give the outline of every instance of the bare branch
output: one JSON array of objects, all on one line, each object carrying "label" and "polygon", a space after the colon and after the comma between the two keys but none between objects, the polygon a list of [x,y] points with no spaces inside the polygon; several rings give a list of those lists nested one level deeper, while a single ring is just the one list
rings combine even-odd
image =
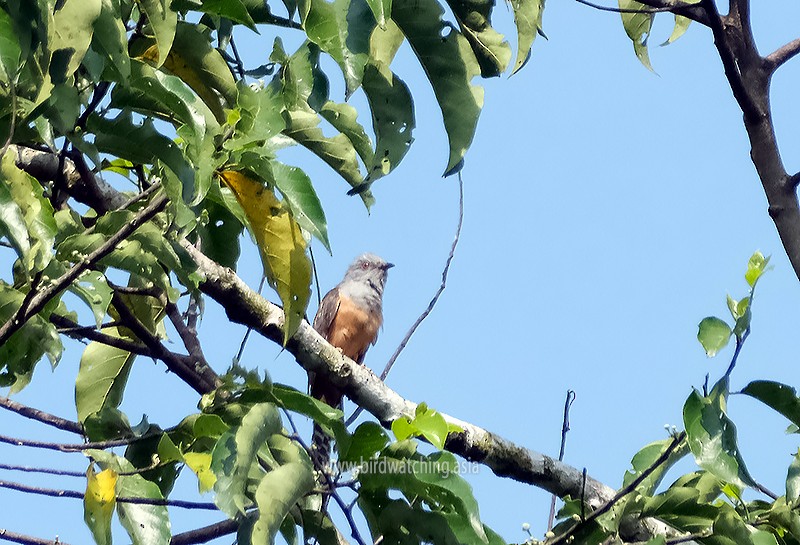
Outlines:
[{"label": "bare branch", "polygon": [[102,441],[70,444],[68,443],[60,443],[23,439],[0,435],[0,443],[4,443],[16,446],[21,446],[49,450],[53,450],[68,453],[76,453],[92,449],[106,449],[114,447],[126,446],[136,442],[149,439],[160,436],[163,432],[157,432],[135,437],[120,439]]},{"label": "bare branch", "polygon": [[461,172],[458,173],[459,193],[458,221],[456,231],[442,274],[441,284],[423,313],[417,319],[408,331],[398,347],[387,363],[384,369],[380,375],[380,380],[385,380],[396,360],[405,347],[416,330],[432,311],[446,287],[448,274],[460,237],[463,224],[464,212],[464,193],[463,182]]},{"label": "bare branch", "polygon": [[14,401],[6,397],[0,397],[0,408],[14,412],[26,418],[33,419],[61,430],[66,431],[83,436],[84,432],[82,425],[77,422],[71,421]]},{"label": "bare branch", "polygon": [[189,354],[192,363],[196,365],[200,365],[205,368],[210,368],[199,341],[196,334],[185,322],[180,312],[175,304],[169,301],[164,298],[166,314],[181,338]]},{"label": "bare branch", "polygon": [[118,348],[139,355],[156,358],[152,352],[143,344],[123,338],[105,334],[93,327],[83,327],[66,317],[53,313],[50,317],[50,321],[59,328],[61,333],[77,340],[87,339]]},{"label": "bare branch", "polygon": [[[165,506],[195,510],[219,510],[215,504],[210,502],[198,502],[192,501],[152,498],[130,497],[116,497],[115,502],[122,503],[148,505]],[[53,497],[62,497],[76,499],[84,499],[84,493],[80,491],[61,489],[53,489],[29,486],[21,483],[0,480],[0,487],[25,493]]]},{"label": "bare branch", "polygon": [[63,476],[85,478],[87,473],[81,472],[62,470],[51,468],[41,468],[37,467],[13,465],[0,463],[0,469],[11,471],[16,471],[28,473],[37,473]]},{"label": "bare branch", "polygon": [[44,539],[17,533],[1,528],[0,529],[0,540],[8,541],[25,545],[70,545],[56,537],[55,539]]},{"label": "bare branch", "polygon": [[785,63],[800,53],[800,38],[797,38],[779,48],[767,56],[764,60],[768,71],[772,73]]}]

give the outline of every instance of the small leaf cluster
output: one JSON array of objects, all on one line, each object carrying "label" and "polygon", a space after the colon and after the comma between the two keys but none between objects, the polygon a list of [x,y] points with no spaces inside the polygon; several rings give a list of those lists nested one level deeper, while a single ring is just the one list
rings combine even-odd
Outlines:
[{"label": "small leaf cluster", "polygon": [[[769,259],[757,251],[749,260],[745,277],[751,292],[739,302],[728,297],[728,307],[735,321],[733,328],[715,317],[702,320],[698,338],[709,355],[723,347],[731,335],[737,338],[737,348],[729,368],[709,391],[693,389],[683,405],[683,432],[674,431],[669,438],[646,445],[632,459],[632,468],[624,475],[622,491],[610,503],[602,516],[592,518],[590,509],[582,505],[580,498],[568,498],[559,515],[562,520],[555,530],[556,536],[547,542],[562,543],[572,539],[574,543],[595,544],[618,540],[625,521],[653,518],[669,525],[672,535],[658,535],[647,542],[653,545],[689,540],[704,544],[787,545],[800,543],[800,451],[789,461],[783,494],[770,492],[749,472],[738,443],[737,428],[728,411],[731,372],[750,328],[752,298],[757,281],[767,269]],[[794,388],[777,382],[758,380],[749,383],[737,393],[755,399],[784,417],[791,423],[789,431],[800,429],[800,400]],[[666,489],[661,486],[670,470],[676,463],[691,455],[698,469],[676,478]],[[748,489],[756,494],[764,494],[769,500],[745,498]]]}]

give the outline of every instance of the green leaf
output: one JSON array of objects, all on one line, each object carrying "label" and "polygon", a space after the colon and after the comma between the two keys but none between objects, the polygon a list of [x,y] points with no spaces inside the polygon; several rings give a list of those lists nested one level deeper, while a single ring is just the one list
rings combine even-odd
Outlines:
[{"label": "green leaf", "polygon": [[734,424],[724,412],[725,396],[716,386],[709,397],[703,397],[695,390],[691,393],[684,406],[683,414],[688,443],[698,465],[716,476],[723,481],[740,487],[756,485],[747,469],[738,447],[736,429]]},{"label": "green leaf", "polygon": [[[245,25],[252,30],[257,32],[253,16],[248,10],[251,4],[255,7],[256,2],[243,2],[240,0],[203,0],[201,6],[193,5],[191,8],[204,13],[217,15]],[[174,10],[176,2],[173,1],[172,6]],[[261,20],[257,22],[265,23],[269,21]],[[266,8],[265,4],[262,3],[261,8]],[[268,7],[264,11],[269,14]]]},{"label": "green leaf", "polygon": [[721,508],[701,501],[699,491],[694,488],[673,486],[663,493],[645,500],[645,504],[642,510],[642,516],[655,517],[674,527],[686,532],[698,532],[707,529],[717,517]]},{"label": "green leaf", "polygon": [[128,80],[131,72],[126,32],[121,13],[120,0],[102,0],[100,13],[94,24],[93,47],[106,57],[106,65],[113,70],[122,81]]},{"label": "green leaf", "polygon": [[[195,92],[212,111],[217,121],[221,123],[225,120],[224,108],[233,106],[236,102],[237,86],[229,67],[219,51],[211,45],[210,31],[203,31],[204,26],[180,21],[177,26],[173,45],[162,67],[178,77]],[[142,39],[131,45],[131,53],[156,63],[160,49],[153,40]]]},{"label": "green leaf", "polygon": [[447,0],[462,33],[468,40],[481,69],[481,76],[485,78],[498,76],[504,72],[511,60],[511,50],[510,46],[502,34],[498,33],[491,25],[491,12],[495,5],[494,0]]},{"label": "green leaf", "polygon": [[745,276],[746,281],[751,288],[755,288],[757,282],[767,269],[767,266],[770,260],[770,256],[764,256],[760,251],[756,251],[749,260]]},{"label": "green leaf", "polygon": [[178,16],[177,12],[173,11],[167,0],[137,0],[137,3],[146,16],[152,30],[157,46],[156,67],[160,67],[165,61],[172,47],[175,37],[178,20]]},{"label": "green leaf", "polygon": [[368,165],[372,162],[373,156],[372,143],[364,128],[357,120],[358,111],[348,104],[338,103],[327,101],[320,110],[319,114],[335,128],[350,140],[354,148],[364,163]]},{"label": "green leaf", "polygon": [[383,449],[388,444],[389,439],[386,433],[382,427],[376,423],[372,422],[364,422],[358,426],[354,432],[348,449],[340,454],[339,460],[358,463],[368,460]]},{"label": "green leaf", "polygon": [[620,10],[633,10],[621,13],[623,26],[628,36],[632,41],[635,54],[642,64],[649,70],[653,70],[649,57],[647,46],[647,41],[652,25],[654,17],[654,13],[648,13],[648,6],[635,0],[618,0]]},{"label": "green leaf", "polygon": [[527,62],[530,56],[532,44],[542,27],[542,18],[544,7],[544,0],[511,0],[518,39],[518,47],[516,59],[512,74],[518,72]]},{"label": "green leaf", "polygon": [[44,197],[42,185],[28,174],[16,167],[13,152],[8,151],[2,159],[0,166],[0,181],[7,191],[0,192],[0,211],[3,215],[0,219],[9,238],[17,251],[25,250],[27,244],[20,231],[19,218],[8,197],[17,205],[25,225],[29,247],[27,252],[20,255],[27,271],[42,270],[49,264],[53,256],[52,251],[57,231],[53,208],[49,200]]},{"label": "green leaf", "polygon": [[457,172],[473,139],[484,98],[483,88],[471,84],[472,79],[480,74],[480,68],[467,40],[464,36],[442,20],[443,10],[436,0],[420,0],[415,2],[394,2],[392,17],[405,35],[425,71],[432,86],[443,115],[444,124],[449,140],[450,153],[444,176]]},{"label": "green leaf", "polygon": [[[5,386],[11,386],[10,393],[15,393],[22,390],[29,382],[33,372],[34,367],[43,356],[47,355],[52,367],[56,366],[61,357],[63,347],[56,328],[40,314],[34,316],[5,342],[0,347],[0,385]],[[0,324],[8,321],[22,304],[26,295],[0,281]]]},{"label": "green leaf", "polygon": [[30,254],[30,241],[23,213],[19,205],[15,201],[1,169],[0,171],[0,177],[3,183],[0,183],[0,236],[5,237],[9,242],[16,252],[19,258],[23,260]]},{"label": "green leaf", "polygon": [[98,271],[85,271],[76,282],[72,283],[68,289],[79,297],[89,306],[93,313],[98,329],[101,326],[111,300],[113,290],[109,287],[103,274]]},{"label": "green leaf", "polygon": [[684,34],[690,25],[692,19],[675,14],[675,21],[672,33],[669,37],[665,42],[661,44],[663,46],[668,45],[674,42]]},{"label": "green leaf", "polygon": [[271,167],[274,183],[288,205],[294,218],[300,226],[321,241],[327,250],[331,252],[327,229],[327,221],[321,203],[307,174],[298,168],[273,161]]},{"label": "green leaf", "polygon": [[20,41],[14,31],[13,22],[9,14],[4,10],[0,9],[0,79],[7,84],[11,84],[16,78],[19,67],[22,52],[20,45]]},{"label": "green leaf", "polygon": [[754,544],[751,536],[751,532],[748,526],[742,518],[733,508],[728,507],[723,509],[720,515],[714,522],[712,529],[716,544],[742,545]]},{"label": "green leaf", "polygon": [[101,152],[127,159],[136,164],[154,164],[159,160],[180,179],[186,200],[190,201],[194,195],[194,171],[178,146],[171,140],[158,132],[151,119],[147,119],[140,125],[134,123],[130,112],[122,112],[116,118],[108,120],[96,115],[88,116],[87,129],[96,135],[95,144]]},{"label": "green leaf", "polygon": [[800,498],[800,448],[795,455],[789,467],[786,482],[786,501],[790,504],[795,504]]},{"label": "green leaf", "polygon": [[52,56],[49,72],[53,83],[57,84],[62,83],[78,69],[91,42],[94,24],[101,12],[101,0],[65,0],[55,12],[53,16],[52,26],[49,30],[50,38],[49,46]]},{"label": "green leaf", "polygon": [[259,514],[252,531],[252,545],[272,545],[284,519],[297,502],[313,489],[315,482],[310,461],[307,463],[295,462],[282,465],[267,473],[261,480],[255,494],[255,498]]},{"label": "green leaf", "polygon": [[367,65],[362,83],[372,114],[372,122],[376,137],[375,151],[372,155],[372,161],[366,163],[368,175],[367,180],[370,184],[379,178],[388,175],[402,160],[411,146],[415,124],[413,100],[407,85],[386,67],[371,63]]},{"label": "green leaf", "polygon": [[231,268],[235,271],[240,253],[240,236],[245,226],[225,207],[207,198],[201,204],[203,213],[207,215],[207,220],[201,223],[196,229],[200,244],[199,249],[207,256],[221,265]]},{"label": "green leaf", "polygon": [[435,447],[440,450],[444,448],[444,444],[448,433],[448,426],[443,416],[437,411],[430,409],[417,413],[413,422],[419,433]]},{"label": "green leaf", "polygon": [[706,317],[700,322],[697,337],[704,349],[708,357],[714,357],[718,351],[726,346],[732,333],[730,326],[722,320],[716,317]]},{"label": "green leaf", "polygon": [[337,441],[337,445],[340,449],[350,443],[350,435],[344,425],[342,411],[333,407],[291,387],[279,384],[273,384],[272,393],[281,406],[286,409],[309,417],[326,431],[334,435]]},{"label": "green leaf", "polygon": [[375,20],[380,27],[383,28],[387,25],[387,18],[389,18],[391,13],[392,0],[366,0],[367,3],[372,11]]},{"label": "green leaf", "polygon": [[797,395],[795,388],[789,386],[781,383],[763,380],[758,380],[750,383],[742,389],[742,393],[760,401],[777,412],[782,415],[795,425],[800,426],[800,399]]},{"label": "green leaf", "polygon": [[[670,438],[650,443],[638,451],[631,461],[632,469],[627,470],[623,479],[623,487],[627,486],[650,468],[674,440]],[[685,441],[680,447],[676,448],[667,461],[663,463],[636,487],[639,493],[646,496],[652,495],[660,484],[664,476],[671,467],[687,454],[688,450]]]},{"label": "green leaf", "polygon": [[369,52],[369,37],[376,24],[369,6],[365,0],[334,0],[330,2],[323,0],[304,0],[305,5],[300,11],[303,26],[309,39],[334,58],[342,70],[346,85],[346,99],[360,86]]},{"label": "green leaf", "polygon": [[[129,352],[121,349],[96,342],[92,342],[86,347],[81,358],[75,385],[75,397],[78,420],[83,422],[92,414],[97,412],[106,407],[116,408],[120,405],[135,356]],[[121,334],[119,328],[113,327],[102,330],[106,335],[131,340],[131,338]]]},{"label": "green leaf", "polygon": [[256,143],[263,142],[278,134],[284,129],[285,125],[281,112],[283,108],[282,99],[272,87],[253,89],[242,81],[238,86],[238,96],[235,110],[240,115],[235,123],[231,123],[235,129],[232,136],[223,143],[224,148],[230,150],[236,150],[250,146]]},{"label": "green leaf", "polygon": [[281,427],[280,417],[274,404],[261,403],[253,406],[242,420],[241,425],[223,434],[212,452],[211,468],[217,478],[214,488],[216,505],[231,518],[244,513],[250,502],[246,496],[246,489],[251,467],[258,464],[256,456],[258,452],[266,442],[267,437],[280,431]]}]

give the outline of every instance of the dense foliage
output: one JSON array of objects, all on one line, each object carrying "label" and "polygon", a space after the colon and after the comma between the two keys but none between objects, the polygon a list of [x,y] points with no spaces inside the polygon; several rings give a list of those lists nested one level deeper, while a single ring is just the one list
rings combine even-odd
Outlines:
[{"label": "dense foliage", "polygon": [[[329,249],[326,218],[310,177],[301,169],[278,160],[280,149],[298,144],[329,165],[368,208],[373,202],[370,186],[396,169],[412,144],[416,120],[412,91],[391,68],[401,43],[409,43],[435,94],[450,145],[444,175],[461,170],[474,135],[484,95],[475,81],[522,69],[541,26],[544,0],[511,0],[517,40],[515,61],[508,41],[490,25],[494,2],[486,1],[284,0],[285,18],[261,0],[0,0],[0,234],[4,264],[0,286],[0,384],[14,394],[31,382],[34,366],[45,357],[55,366],[62,357],[64,335],[87,342],[74,383],[76,422],[28,410],[3,397],[3,407],[80,436],[90,443],[56,446],[56,450],[83,450],[89,458],[84,498],[85,520],[98,544],[111,543],[114,512],[134,544],[195,543],[236,531],[239,543],[307,542],[338,543],[346,532],[358,543],[495,544],[504,540],[481,522],[478,506],[454,453],[483,463],[495,456],[495,443],[475,441],[473,431],[423,404],[387,422],[367,422],[348,430],[340,411],[247,369],[213,370],[207,363],[195,328],[204,300],[210,296],[249,326],[268,320],[273,307],[252,305],[224,275],[237,266],[243,231],[249,230],[261,253],[265,276],[283,306],[280,334],[271,336],[309,366],[308,353],[333,362],[323,345],[299,340],[310,295],[312,268],[308,248],[312,236]],[[735,340],[730,369],[710,388],[692,392],[684,407],[684,430],[639,452],[619,494],[596,488],[591,499],[545,474],[537,482],[567,499],[551,542],[596,543],[626,541],[778,544],[800,543],[800,454],[789,467],[785,495],[770,494],[750,476],[737,447],[735,427],[727,415],[731,371],[750,330],[753,291],[769,260],[755,253],[747,267],[748,296],[728,302],[734,325],[709,317],[700,323],[699,341],[711,356]],[[119,408],[136,357],[156,358],[198,393],[199,411],[162,426],[145,421],[134,426]],[[167,508],[174,481],[183,467],[196,474],[199,492],[214,492],[214,505],[228,520],[190,535],[172,536]],[[338,469],[314,467],[307,443],[294,426],[296,417],[309,417],[335,438]],[[649,67],[647,40],[655,13],[643,3],[619,0],[623,25],[641,62]],[[760,380],[741,389],[800,426],[800,400],[789,386]],[[675,16],[674,42],[693,19],[707,23],[719,14],[706,2],[666,3]],[[261,32],[267,52],[259,66],[246,66],[236,49],[235,32],[244,27]],[[347,98],[358,92],[365,95],[373,126],[364,128],[354,107],[330,98],[329,78],[343,78]],[[691,453],[700,468],[660,488],[669,467]],[[175,352],[163,343],[167,325],[177,332],[186,353]],[[293,52],[284,47],[285,33],[300,33],[306,40]],[[771,501],[742,499],[747,486],[771,496]],[[347,530],[337,528],[324,505],[343,514]],[[324,72],[321,56],[331,57],[342,74]],[[528,451],[517,449],[518,465],[526,467]],[[434,446],[434,453],[418,448],[421,439]]]}]

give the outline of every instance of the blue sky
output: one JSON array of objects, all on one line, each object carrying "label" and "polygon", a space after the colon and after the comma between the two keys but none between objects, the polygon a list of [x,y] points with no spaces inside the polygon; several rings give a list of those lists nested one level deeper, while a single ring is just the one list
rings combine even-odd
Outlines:
[{"label": "blue sky", "polygon": [[[771,254],[774,268],[760,281],[754,306],[753,330],[731,379],[734,391],[757,377],[798,385],[800,289],[767,212],[766,201],[751,161],[740,112],[727,85],[708,30],[694,24],[680,41],[666,48],[657,47],[671,32],[671,15],[657,16],[650,55],[657,75],[640,66],[616,14],[599,12],[572,2],[550,2],[543,22],[549,41],[537,39],[530,64],[519,74],[486,82],[486,104],[463,173],[466,196],[464,228],[445,293],[396,364],[387,383],[404,396],[483,427],[535,450],[557,456],[565,390],[576,390],[565,461],[612,486],[618,486],[633,454],[648,442],[665,438],[664,424],[681,425],[681,408],[692,387],[700,387],[707,372],[712,381],[723,373],[732,349],[709,361],[695,338],[697,322],[709,314],[727,318],[725,295],[745,296],[744,268],[753,250]],[[315,182],[328,217],[333,257],[317,244],[315,253],[323,291],[336,284],[353,256],[372,250],[397,265],[390,274],[385,297],[385,325],[377,345],[368,352],[365,364],[380,370],[438,286],[457,219],[457,179],[441,177],[447,161],[446,138],[433,94],[406,46],[393,67],[414,92],[418,122],[414,145],[399,169],[373,187],[377,202],[368,216],[360,200],[345,196],[346,184],[304,150],[290,150],[284,160],[305,168]],[[734,396],[728,408],[739,429],[741,449],[755,478],[780,494],[790,457],[798,448],[798,437],[783,435],[787,423],[747,398]],[[485,468],[470,477],[485,522],[511,542],[525,539],[519,525],[530,522],[535,536],[543,534],[550,497],[540,490],[497,477]],[[1,490],[2,527],[77,544],[89,541],[78,500],[43,500]],[[195,409],[195,394],[159,366],[140,358],[123,408],[134,421],[143,413],[166,428]],[[800,169],[797,101],[800,60],[781,68],[772,89],[779,144],[789,171]],[[52,375],[42,363],[31,386],[16,399],[73,419],[72,388],[80,353],[72,350]],[[763,55],[792,38],[800,6],[788,0],[753,5],[755,33]],[[207,354],[219,371],[229,366],[242,331],[227,324],[221,310],[209,301],[201,328]],[[305,373],[274,344],[252,337],[242,364],[267,370],[274,380],[304,388]],[[52,456],[0,444],[2,461],[86,469],[81,455]],[[9,414],[0,414],[5,435],[73,441]],[[271,34],[242,36],[239,44],[248,65],[262,64],[272,45]],[[175,533],[220,516],[175,511],[173,526]],[[240,266],[240,275],[256,287],[261,268],[251,247]],[[80,490],[84,483],[35,479],[9,473],[7,478]],[[495,22],[515,44],[509,13],[500,5]],[[176,496],[190,497],[194,484],[187,472]],[[343,83],[333,80],[333,99],[343,100]],[[356,94],[353,104],[362,109],[366,102]]]}]

